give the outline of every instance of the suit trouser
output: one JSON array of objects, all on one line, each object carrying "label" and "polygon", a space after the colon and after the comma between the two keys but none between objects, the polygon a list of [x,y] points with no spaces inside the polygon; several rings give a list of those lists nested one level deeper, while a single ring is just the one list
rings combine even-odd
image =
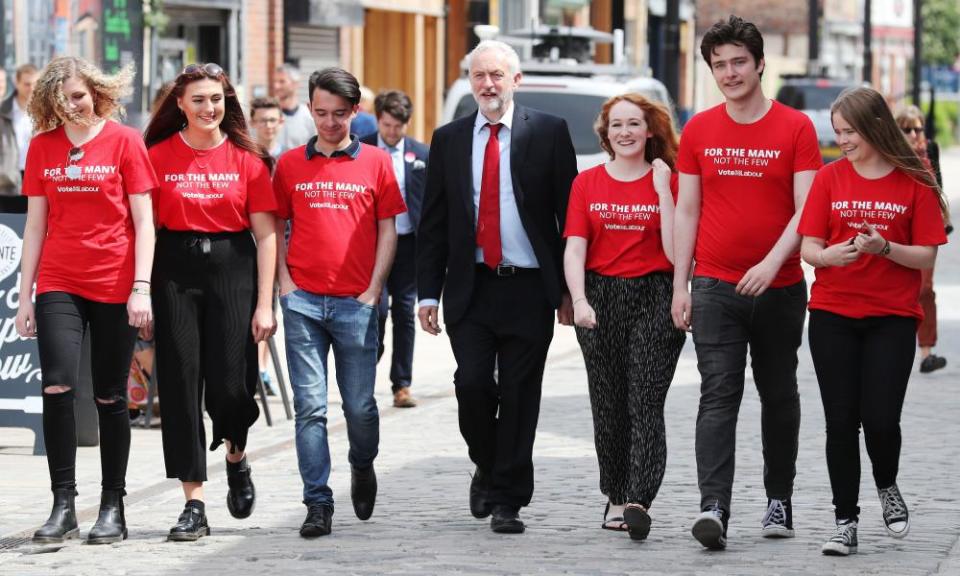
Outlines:
[{"label": "suit trouser", "polygon": [[547,351],[553,336],[554,310],[546,298],[539,270],[521,270],[513,277],[499,277],[486,267],[478,266],[470,305],[463,318],[448,327],[452,347],[457,363],[455,382],[461,432],[467,443],[470,459],[491,478],[488,496],[489,503],[519,507],[528,505],[532,497],[534,480],[532,453],[539,412],[542,380]]},{"label": "suit trouser", "polygon": [[743,392],[748,345],[753,375],[761,403],[761,429],[765,490],[768,498],[786,499],[792,496],[798,445],[800,406],[796,375],[798,349],[801,343],[806,306],[806,287],[804,281],[780,288],[768,288],[759,298],[736,294],[734,284],[712,278],[697,276],[691,281],[693,336],[702,382],[696,429],[696,455],[702,508],[715,503],[729,511],[733,485],[737,419]]},{"label": "suit trouser", "polygon": [[378,351],[378,362],[384,351],[385,328],[389,311],[392,321],[392,351],[390,377],[394,393],[401,388],[410,386],[412,379],[412,367],[416,329],[415,318],[415,307],[417,294],[416,285],[416,238],[414,233],[398,235],[396,255],[378,307],[379,338]]}]

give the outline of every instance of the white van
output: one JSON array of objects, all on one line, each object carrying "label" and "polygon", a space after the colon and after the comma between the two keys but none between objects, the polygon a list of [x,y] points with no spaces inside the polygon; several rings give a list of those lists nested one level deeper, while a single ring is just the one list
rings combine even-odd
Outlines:
[{"label": "white van", "polygon": [[[525,74],[514,96],[516,103],[564,118],[567,122],[577,156],[578,169],[582,171],[606,161],[609,157],[600,147],[599,139],[594,130],[594,125],[604,101],[613,96],[630,92],[637,92],[650,99],[670,105],[667,89],[659,80],[646,77],[636,77],[621,81],[611,76],[586,77],[569,75],[552,76]],[[467,78],[459,78],[448,91],[443,113],[442,123],[473,113],[478,109]]]}]

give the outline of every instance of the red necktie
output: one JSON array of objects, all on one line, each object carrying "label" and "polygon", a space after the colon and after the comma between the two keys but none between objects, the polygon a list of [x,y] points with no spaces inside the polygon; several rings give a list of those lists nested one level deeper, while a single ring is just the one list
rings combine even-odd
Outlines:
[{"label": "red necktie", "polygon": [[477,245],[482,248],[485,265],[495,270],[500,263],[502,255],[500,231],[500,157],[498,137],[498,133],[503,124],[497,124],[487,124],[489,131],[489,138],[485,148],[479,206],[477,234]]}]

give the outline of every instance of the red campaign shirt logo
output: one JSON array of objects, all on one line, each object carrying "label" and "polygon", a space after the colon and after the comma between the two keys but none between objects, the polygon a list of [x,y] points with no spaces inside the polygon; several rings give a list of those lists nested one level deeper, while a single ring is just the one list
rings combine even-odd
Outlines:
[{"label": "red campaign shirt logo", "polygon": [[898,218],[907,212],[908,206],[894,202],[870,200],[841,200],[831,202],[831,209],[838,214],[839,218],[849,227],[859,231],[863,226],[864,221],[868,222],[879,231],[886,231]]}]

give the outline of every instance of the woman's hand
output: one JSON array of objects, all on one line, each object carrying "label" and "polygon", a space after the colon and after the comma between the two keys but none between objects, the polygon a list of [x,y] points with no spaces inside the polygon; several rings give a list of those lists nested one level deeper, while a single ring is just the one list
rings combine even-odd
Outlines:
[{"label": "woman's hand", "polygon": [[255,342],[265,341],[276,332],[277,326],[276,318],[274,313],[272,307],[257,307],[252,318],[251,326],[253,337]]},{"label": "woman's hand", "polygon": [[26,298],[21,298],[16,316],[16,328],[18,333],[21,337],[28,338],[36,337],[36,324],[34,306],[28,295]]},{"label": "woman's hand", "polygon": [[146,294],[132,293],[128,299],[127,304],[128,322],[130,326],[141,328],[149,325],[153,321],[151,297]]},{"label": "woman's hand", "polygon": [[672,198],[672,192],[670,187],[670,183],[672,172],[669,166],[661,158],[655,158],[652,163],[654,188],[659,195],[670,195]]},{"label": "woman's hand", "polygon": [[860,252],[871,254],[880,254],[886,245],[887,241],[877,232],[875,228],[866,221],[864,221],[861,229],[855,238],[854,245]]},{"label": "woman's hand", "polygon": [[593,329],[597,326],[596,315],[594,310],[585,298],[579,298],[574,304],[574,323],[576,326],[588,329]]},{"label": "woman's hand", "polygon": [[846,266],[856,261],[860,256],[860,252],[854,244],[855,243],[848,240],[835,244],[820,251],[820,263],[824,266],[837,266],[841,267]]}]

